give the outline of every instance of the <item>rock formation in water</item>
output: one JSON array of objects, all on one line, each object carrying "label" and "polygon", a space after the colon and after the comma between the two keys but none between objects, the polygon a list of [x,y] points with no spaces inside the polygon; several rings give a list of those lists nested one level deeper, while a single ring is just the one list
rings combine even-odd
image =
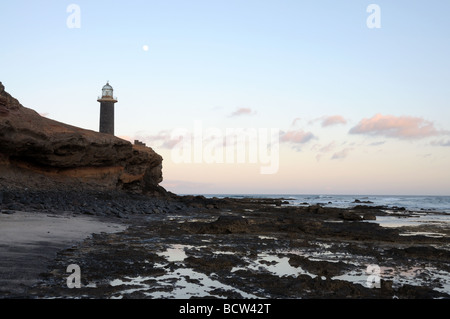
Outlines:
[{"label": "rock formation in water", "polygon": [[159,184],[162,180],[162,157],[149,147],[141,145],[133,145],[128,141],[114,136],[76,127],[40,116],[37,112],[21,105],[19,101],[6,92],[4,87],[0,81],[0,188],[65,189],[78,189],[123,190],[140,193],[165,194],[166,192]]}]

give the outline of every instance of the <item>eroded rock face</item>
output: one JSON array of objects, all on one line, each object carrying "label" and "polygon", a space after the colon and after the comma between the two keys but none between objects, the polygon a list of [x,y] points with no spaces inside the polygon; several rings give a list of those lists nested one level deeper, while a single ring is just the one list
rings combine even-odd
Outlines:
[{"label": "eroded rock face", "polygon": [[35,188],[72,187],[114,189],[122,189],[137,192],[165,193],[164,189],[158,185],[162,180],[162,157],[149,147],[134,145],[127,141],[114,136],[83,129],[43,117],[33,110],[22,106],[18,101],[5,91],[4,87],[0,81],[0,186],[5,187]]}]

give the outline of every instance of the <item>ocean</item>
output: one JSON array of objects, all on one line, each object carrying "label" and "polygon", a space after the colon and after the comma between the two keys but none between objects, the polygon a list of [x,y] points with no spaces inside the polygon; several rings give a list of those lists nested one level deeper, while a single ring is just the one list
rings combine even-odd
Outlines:
[{"label": "ocean", "polygon": [[319,204],[328,207],[349,208],[358,205],[378,206],[399,207],[403,207],[407,210],[416,212],[425,211],[445,213],[450,215],[450,196],[412,196],[374,195],[319,195],[267,194],[246,195],[238,194],[209,194],[204,196],[209,198],[213,197],[224,198],[222,197],[239,198],[281,198],[289,202],[290,205],[310,205]]}]

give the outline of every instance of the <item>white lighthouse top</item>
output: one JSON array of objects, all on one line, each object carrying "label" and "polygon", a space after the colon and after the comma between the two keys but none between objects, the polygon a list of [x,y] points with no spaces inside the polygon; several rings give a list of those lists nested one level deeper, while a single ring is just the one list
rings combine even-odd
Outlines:
[{"label": "white lighthouse top", "polygon": [[103,86],[102,91],[102,96],[97,98],[99,102],[102,101],[117,102],[117,98],[113,96],[113,89],[111,85],[109,83],[109,81]]},{"label": "white lighthouse top", "polygon": [[106,85],[103,86],[102,91],[102,97],[111,97],[112,99],[113,95],[113,90],[112,86],[109,85],[109,80]]}]

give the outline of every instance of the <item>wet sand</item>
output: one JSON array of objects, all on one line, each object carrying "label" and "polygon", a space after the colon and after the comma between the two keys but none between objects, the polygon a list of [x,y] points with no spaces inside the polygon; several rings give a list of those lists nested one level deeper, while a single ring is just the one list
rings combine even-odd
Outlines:
[{"label": "wet sand", "polygon": [[0,295],[13,295],[19,297],[28,297],[28,289],[40,279],[39,275],[47,270],[48,265],[55,259],[57,252],[71,247],[89,237],[94,233],[110,233],[123,231],[125,226],[116,222],[107,221],[103,218],[74,215],[70,213],[57,213],[10,211],[0,213]]}]

